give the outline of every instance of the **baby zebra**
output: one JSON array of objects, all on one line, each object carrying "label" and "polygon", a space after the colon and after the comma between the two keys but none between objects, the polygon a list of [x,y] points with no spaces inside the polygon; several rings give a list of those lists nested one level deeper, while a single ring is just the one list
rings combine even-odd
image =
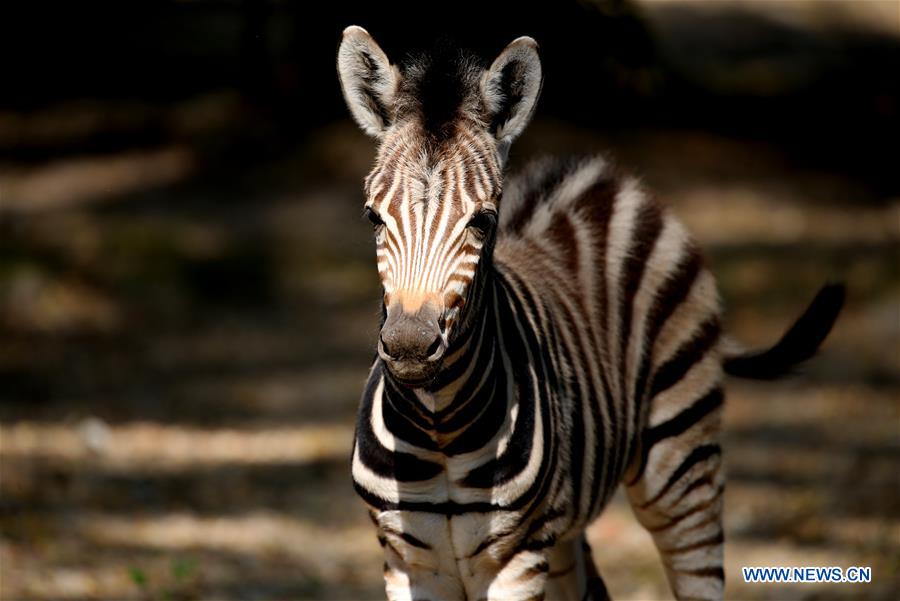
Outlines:
[{"label": "baby zebra", "polygon": [[339,79],[353,118],[380,143],[375,166],[365,181],[365,212],[375,231],[377,265],[383,288],[383,321],[377,352],[359,409],[352,462],[354,487],[367,504],[385,554],[384,575],[388,599],[406,601],[600,599],[607,594],[582,535],[622,482],[640,523],[651,532],[677,599],[722,599],[724,586],[720,428],[723,371],[744,377],[774,378],[813,354],[830,329],[842,304],[843,289],[825,286],[795,326],[771,350],[751,355],[730,355],[720,336],[720,309],[715,282],[682,224],[630,177],[617,174],[602,157],[534,163],[521,177],[504,183],[503,171],[510,144],[527,126],[542,88],[542,71],[535,41],[525,36],[512,42],[489,67],[459,51],[439,51],[395,66],[364,28],[347,27],[338,54]]}]

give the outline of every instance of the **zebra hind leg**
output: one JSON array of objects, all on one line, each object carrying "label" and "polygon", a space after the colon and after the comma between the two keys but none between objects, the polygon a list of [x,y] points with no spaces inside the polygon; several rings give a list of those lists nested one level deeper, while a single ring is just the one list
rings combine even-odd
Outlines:
[{"label": "zebra hind leg", "polygon": [[644,460],[625,484],[629,499],[639,521],[651,534],[663,561],[670,585],[677,599],[721,600],[723,596],[724,584],[722,511],[723,481],[720,448],[715,439],[718,419],[713,427],[708,423],[696,423],[684,433],[694,436],[646,437],[644,444],[653,446],[643,454]]}]

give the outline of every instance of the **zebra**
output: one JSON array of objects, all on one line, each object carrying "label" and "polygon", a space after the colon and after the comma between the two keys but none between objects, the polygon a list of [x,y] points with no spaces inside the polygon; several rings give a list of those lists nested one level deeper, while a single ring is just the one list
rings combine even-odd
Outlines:
[{"label": "zebra", "polygon": [[716,283],[684,226],[633,177],[618,170],[604,156],[538,160],[517,177],[503,181],[509,148],[530,121],[543,84],[537,43],[529,36],[513,40],[489,66],[469,53],[446,47],[393,64],[366,30],[355,25],[344,30],[336,61],[343,94],[355,122],[379,143],[375,165],[365,180],[365,214],[374,229],[377,267],[383,289],[382,320],[375,358],[359,406],[351,462],[353,484],[368,508],[384,553],[384,586],[389,600],[453,600],[600,599],[608,597],[583,535],[622,483],[639,522],[650,532],[664,564],[670,586],[677,599],[722,599],[724,588],[720,427],[724,373],[753,378],[776,378],[813,354],[834,324],[845,294],[841,285],[825,285],[795,325],[769,350],[751,353],[738,348],[721,334],[721,312]]}]

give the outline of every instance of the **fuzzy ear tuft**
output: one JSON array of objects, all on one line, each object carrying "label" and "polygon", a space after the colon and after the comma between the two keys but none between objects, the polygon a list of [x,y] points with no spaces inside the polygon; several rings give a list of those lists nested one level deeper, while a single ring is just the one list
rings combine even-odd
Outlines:
[{"label": "fuzzy ear tuft", "polygon": [[542,85],[542,70],[536,41],[526,35],[515,40],[505,48],[482,77],[481,89],[490,129],[498,141],[505,147],[521,134],[529,122],[535,109]]},{"label": "fuzzy ear tuft", "polygon": [[399,70],[391,64],[387,56],[366,30],[358,26],[350,26],[344,30],[341,44],[338,51],[337,64],[340,82],[345,100],[355,120],[366,133],[379,139],[390,125],[396,93],[400,79]]}]

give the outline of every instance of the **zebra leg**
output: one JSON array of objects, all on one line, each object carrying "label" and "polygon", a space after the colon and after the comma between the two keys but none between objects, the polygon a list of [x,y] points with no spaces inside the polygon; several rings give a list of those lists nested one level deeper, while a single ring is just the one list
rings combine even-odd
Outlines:
[{"label": "zebra leg", "polygon": [[549,562],[549,567],[545,597],[547,601],[580,601],[579,592],[582,586],[583,576],[583,569],[577,539],[558,542],[551,551],[548,558]]},{"label": "zebra leg", "polygon": [[452,572],[431,558],[413,563],[406,561],[396,549],[388,547],[385,551],[384,575],[385,591],[388,601],[461,601],[467,597],[464,588],[459,580],[451,576]]},{"label": "zebra leg", "polygon": [[442,518],[427,514],[397,511],[370,511],[369,515],[378,530],[378,540],[384,552],[383,572],[386,596],[389,601],[461,601],[467,598],[463,584],[456,575],[456,560],[446,547],[422,539],[423,534],[434,530],[435,522],[440,526]]},{"label": "zebra leg", "polygon": [[550,568],[548,574],[546,593],[546,601],[607,601],[609,597],[604,583],[598,573],[592,557],[591,549],[583,535],[575,539],[558,543],[553,549],[549,558]]},{"label": "zebra leg", "polygon": [[582,563],[585,573],[584,592],[582,597],[582,601],[609,601],[610,598],[606,586],[597,569],[593,559],[591,548],[587,541],[586,537],[582,535],[580,542],[582,553]]},{"label": "zebra leg", "polygon": [[467,598],[482,601],[535,601],[549,599],[546,595],[547,576],[550,570],[550,562],[546,550],[533,550],[525,549],[515,554],[494,574],[489,579],[479,578],[489,583],[486,589],[475,594],[469,594]]},{"label": "zebra leg", "polygon": [[651,534],[665,566],[670,585],[677,599],[693,599],[722,600],[724,585],[722,509],[723,478],[720,447],[716,440],[718,428],[718,411],[704,413],[701,418],[688,424],[679,422],[688,412],[698,413],[693,409],[705,401],[701,398],[688,409],[657,426],[649,428],[644,435],[642,459],[630,467],[631,479],[626,478],[626,488],[630,502],[639,521]]}]

